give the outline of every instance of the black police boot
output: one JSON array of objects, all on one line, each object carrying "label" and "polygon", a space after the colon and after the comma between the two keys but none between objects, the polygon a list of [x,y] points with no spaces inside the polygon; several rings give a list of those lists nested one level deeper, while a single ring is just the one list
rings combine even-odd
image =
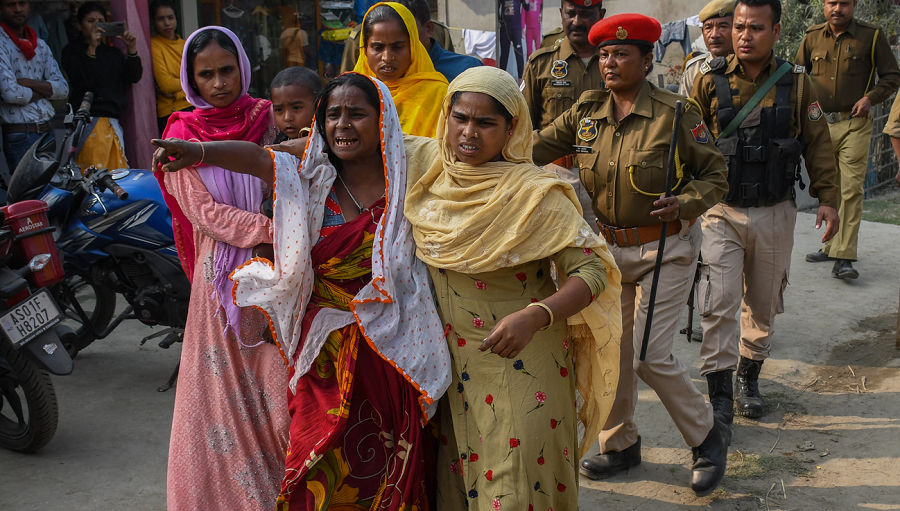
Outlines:
[{"label": "black police boot", "polygon": [[764,402],[758,388],[758,379],[763,361],[757,361],[746,358],[742,356],[737,369],[734,394],[737,396],[735,400],[738,414],[745,417],[754,418],[758,418],[762,416],[764,412]]},{"label": "black police boot", "polygon": [[713,372],[706,375],[708,386],[710,402],[713,408],[715,418],[722,422],[726,427],[726,437],[729,445],[731,445],[732,437],[732,426],[734,414],[733,379],[733,370],[725,370],[723,371]]},{"label": "black police boot", "polygon": [[582,460],[580,465],[582,474],[592,480],[605,479],[612,477],[622,472],[628,472],[628,470],[641,464],[641,437],[638,436],[637,442],[622,451],[613,451],[603,454],[599,454]]},{"label": "black police boot", "polygon": [[859,273],[856,269],[852,267],[852,261],[845,259],[836,260],[832,270],[833,277],[841,279],[856,279],[859,277]]},{"label": "black police boot", "polygon": [[806,262],[824,262],[834,260],[825,253],[820,248],[817,252],[811,253],[806,254]]},{"label": "black police boot", "polygon": [[727,452],[728,448],[725,434],[726,426],[717,419],[714,419],[714,425],[701,445],[692,449],[693,461],[690,487],[698,497],[706,496],[712,493],[721,482],[725,474],[727,462]]}]

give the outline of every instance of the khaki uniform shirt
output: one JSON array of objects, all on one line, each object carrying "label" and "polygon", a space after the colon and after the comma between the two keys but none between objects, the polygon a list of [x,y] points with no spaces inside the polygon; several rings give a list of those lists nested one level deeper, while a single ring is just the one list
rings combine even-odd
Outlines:
[{"label": "khaki uniform shirt", "polygon": [[900,139],[900,91],[894,101],[885,127],[883,132],[891,137]]},{"label": "khaki uniform shirt", "polygon": [[713,58],[712,54],[708,53],[702,53],[693,57],[686,62],[684,66],[684,70],[679,88],[679,94],[689,97],[691,94],[693,84],[700,71],[700,67],[702,63],[709,63]]},{"label": "khaki uniform shirt", "polygon": [[[810,179],[810,195],[819,199],[820,205],[834,207],[838,205],[838,188],[836,184],[836,168],[832,143],[824,114],[817,101],[815,92],[811,87],[810,77],[804,73],[795,71],[793,75],[795,84],[791,93],[790,102],[792,110],[790,136],[799,138],[804,144],[803,154]],[[726,72],[732,93],[737,92],[732,98],[734,108],[738,112],[776,69],[776,60],[772,53],[769,63],[753,81],[749,78],[739,60],[732,54],[727,57]],[[704,121],[716,137],[724,127],[718,125],[718,104],[712,71],[701,74],[695,82],[692,97],[700,106]],[[772,87],[759,103],[758,107],[775,106],[776,87]],[[751,122],[751,115],[744,122]]]},{"label": "khaki uniform shirt", "polygon": [[559,43],[566,38],[564,31],[561,27],[559,27],[547,33],[543,36],[541,41],[540,48],[546,48],[551,47]]},{"label": "khaki uniform shirt", "polygon": [[[805,67],[811,74],[814,88],[821,107],[826,112],[849,112],[857,101],[866,95],[874,105],[887,100],[900,86],[900,68],[883,31],[874,25],[854,19],[840,36],[835,38],[827,23],[812,26],[807,31],[798,51],[796,63]],[[871,57],[874,43],[874,63]],[[876,84],[875,75],[879,78]]]},{"label": "khaki uniform shirt", "polygon": [[[362,27],[361,21],[357,26],[353,28],[348,38],[345,43],[340,72],[342,73],[353,70],[358,59],[359,55],[359,39]],[[445,49],[452,52],[455,51],[448,27],[440,22],[432,20],[434,24],[434,31],[433,38]]]},{"label": "khaki uniform shirt", "polygon": [[541,131],[534,133],[533,157],[536,164],[541,165],[575,151],[582,182],[592,198],[593,211],[601,223],[622,228],[658,225],[661,221],[649,212],[660,208],[652,204],[665,190],[668,155],[674,119],[674,108],[677,100],[682,100],[684,111],[677,145],[680,161],[685,164],[683,180],[672,191],[679,198],[681,219],[694,220],[721,199],[727,191],[726,162],[709,135],[696,137],[692,132],[703,123],[700,114],[685,98],[645,81],[635,100],[631,113],[616,123],[614,113],[614,99],[606,91],[594,90],[585,92],[574,106]]},{"label": "khaki uniform shirt", "polygon": [[582,60],[572,47],[568,39],[564,38],[559,44],[537,50],[533,53],[524,69],[522,91],[531,114],[532,124],[535,129],[546,127],[575,104],[576,100],[586,91],[603,88],[602,74],[598,62],[600,50],[595,50],[586,66]]}]

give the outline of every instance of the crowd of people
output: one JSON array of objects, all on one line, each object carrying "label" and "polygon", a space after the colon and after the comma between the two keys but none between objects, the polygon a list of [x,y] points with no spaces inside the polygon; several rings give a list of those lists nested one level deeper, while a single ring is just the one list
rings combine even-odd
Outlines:
[{"label": "crowd of people", "polygon": [[[648,81],[661,23],[640,13],[607,16],[601,0],[561,0],[559,31],[527,38],[530,55],[518,81],[509,73],[446,49],[424,0],[379,3],[371,7],[347,46],[345,73],[326,83],[309,68],[286,67],[272,81],[269,100],[249,96],[251,64],[238,38],[226,28],[211,25],[179,39],[173,4],[158,0],[151,5],[153,60],[161,138],[152,164],[170,211],[178,252],[192,287],[169,449],[168,508],[324,509],[577,509],[579,477],[610,479],[641,464],[641,438],[635,419],[638,377],[656,392],[692,453],[690,488],[698,497],[711,494],[724,478],[735,413],[757,419],[766,412],[758,383],[789,277],[796,209],[794,186],[804,158],[824,247],[807,261],[834,261],[833,277],[853,279],[866,153],[872,130],[871,107],[900,89],[900,69],[881,28],[853,18],[856,0],[825,0],[826,23],[809,28],[794,64],[775,57],[773,49],[782,29],[780,0],[713,0],[698,14],[708,52],[687,59],[678,94]],[[0,0],[3,88],[1,110],[6,158],[20,157],[53,115],[48,100],[95,91],[91,131],[78,158],[88,165],[120,164],[124,88],[143,74],[132,34],[120,35],[126,54],[101,42],[105,12],[86,2],[77,12],[82,38],[64,51],[67,84],[45,46],[26,25],[27,0]],[[703,366],[709,398],[694,385],[686,365],[673,355],[673,341],[699,262]],[[507,29],[524,24],[517,9],[540,10],[541,0],[509,3]],[[886,130],[900,155],[900,99],[896,100]],[[600,454],[585,456],[598,437]]]}]

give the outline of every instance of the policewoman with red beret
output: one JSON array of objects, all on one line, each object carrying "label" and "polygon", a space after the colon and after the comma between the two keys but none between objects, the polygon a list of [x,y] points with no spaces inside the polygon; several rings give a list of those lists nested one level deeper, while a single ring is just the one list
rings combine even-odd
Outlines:
[{"label": "policewoman with red beret", "polygon": [[[635,467],[641,463],[641,441],[634,419],[638,376],[656,392],[694,454],[690,488],[699,496],[709,495],[718,485],[725,473],[728,443],[725,426],[714,418],[712,407],[693,383],[686,366],[673,356],[672,347],[681,312],[687,300],[700,251],[701,231],[697,218],[722,198],[727,191],[726,162],[711,139],[697,108],[684,97],[656,87],[645,78],[651,72],[652,46],[662,33],[659,21],[640,14],[620,14],[600,21],[591,28],[589,40],[600,49],[599,64],[607,89],[584,92],[573,107],[534,136],[534,161],[538,166],[575,152],[582,182],[591,196],[594,213],[622,273],[622,326],[620,373],[614,406],[599,438],[601,454],[582,460],[581,473],[592,479],[605,479]],[[669,222],[646,360],[639,358],[662,222]],[[667,164],[677,101],[684,103],[676,154],[676,177],[672,197],[664,198]]]}]

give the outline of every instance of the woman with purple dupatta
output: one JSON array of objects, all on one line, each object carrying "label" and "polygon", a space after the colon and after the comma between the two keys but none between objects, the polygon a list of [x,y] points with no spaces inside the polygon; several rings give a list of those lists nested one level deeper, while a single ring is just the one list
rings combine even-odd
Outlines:
[{"label": "woman with purple dupatta", "polygon": [[[229,275],[239,265],[251,258],[254,246],[272,242],[272,221],[260,213],[264,185],[259,179],[203,164],[202,158],[193,167],[177,174],[157,174],[164,196],[172,212],[173,227],[181,262],[192,284],[188,318],[184,338],[168,460],[167,498],[169,511],[205,509],[273,509],[284,469],[290,420],[287,407],[287,368],[276,346],[272,343],[267,320],[259,311],[234,306]],[[249,97],[250,68],[248,58],[235,34],[219,26],[198,30],[186,42],[180,77],[188,101],[197,108],[192,112],[175,112],[170,118],[163,136],[199,141],[239,140],[266,144],[275,132],[269,101]]]}]

